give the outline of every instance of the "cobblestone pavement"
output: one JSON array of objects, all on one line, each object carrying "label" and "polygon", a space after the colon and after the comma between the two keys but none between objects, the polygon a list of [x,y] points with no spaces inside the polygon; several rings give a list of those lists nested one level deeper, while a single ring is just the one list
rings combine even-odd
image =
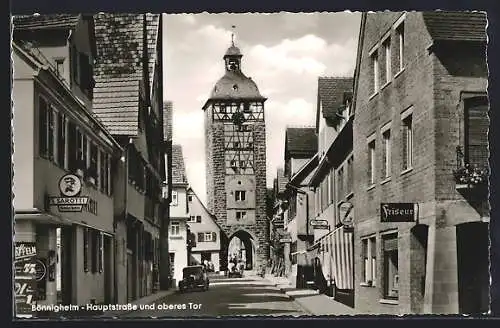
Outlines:
[{"label": "cobblestone pavement", "polygon": [[150,305],[148,309],[143,309],[125,314],[120,318],[171,317],[214,317],[237,316],[295,316],[308,314],[300,306],[268,281],[258,278],[247,277],[230,279],[223,277],[211,277],[209,291],[194,291],[183,293],[177,292]]}]

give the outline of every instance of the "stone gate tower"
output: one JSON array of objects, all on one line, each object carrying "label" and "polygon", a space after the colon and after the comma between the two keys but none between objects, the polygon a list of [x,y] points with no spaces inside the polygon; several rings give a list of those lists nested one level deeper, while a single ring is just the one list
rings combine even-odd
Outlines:
[{"label": "stone gate tower", "polygon": [[269,255],[269,225],[266,213],[266,139],[264,113],[264,103],[266,99],[260,93],[256,84],[251,78],[244,75],[241,69],[242,54],[233,42],[224,55],[225,74],[215,85],[203,108],[205,115],[206,157],[207,207],[216,217],[218,223],[227,235],[221,237],[221,270],[227,267],[229,241],[234,237],[238,237],[244,244],[247,263],[247,269],[257,270],[260,265],[265,265]]}]

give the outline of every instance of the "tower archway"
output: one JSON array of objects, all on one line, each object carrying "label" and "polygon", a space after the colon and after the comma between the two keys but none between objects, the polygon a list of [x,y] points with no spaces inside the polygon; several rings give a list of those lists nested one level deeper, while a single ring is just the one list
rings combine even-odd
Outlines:
[{"label": "tower archway", "polygon": [[245,230],[238,230],[229,237],[226,258],[230,261],[235,260],[238,262],[242,261],[245,265],[245,270],[254,270],[256,267],[256,242],[255,238],[252,234]]}]

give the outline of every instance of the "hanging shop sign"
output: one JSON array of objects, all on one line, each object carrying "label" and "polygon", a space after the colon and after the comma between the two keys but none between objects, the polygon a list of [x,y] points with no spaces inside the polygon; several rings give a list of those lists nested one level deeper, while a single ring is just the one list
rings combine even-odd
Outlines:
[{"label": "hanging shop sign", "polygon": [[344,202],[339,205],[339,209],[340,221],[344,227],[352,227],[353,223],[353,216],[352,214],[353,204],[349,202]]},{"label": "hanging shop sign", "polygon": [[292,241],[291,237],[289,233],[285,233],[279,240],[280,243],[291,243]]},{"label": "hanging shop sign", "polygon": [[329,225],[327,220],[323,220],[315,219],[310,221],[311,226],[315,229],[329,229]]},{"label": "hanging shop sign", "polygon": [[80,196],[82,185],[81,179],[77,176],[73,174],[65,174],[59,181],[59,188],[61,196],[59,197],[49,197],[49,206],[57,206],[60,212],[82,212],[84,205],[86,208],[89,202],[89,197],[85,196]]},{"label": "hanging shop sign", "polygon": [[415,203],[381,203],[380,208],[381,222],[415,222]]},{"label": "hanging shop sign", "polygon": [[32,305],[36,303],[36,290],[37,264],[36,258],[37,252],[35,242],[15,242],[15,258],[14,262],[15,272],[15,293],[16,315],[32,315]]}]

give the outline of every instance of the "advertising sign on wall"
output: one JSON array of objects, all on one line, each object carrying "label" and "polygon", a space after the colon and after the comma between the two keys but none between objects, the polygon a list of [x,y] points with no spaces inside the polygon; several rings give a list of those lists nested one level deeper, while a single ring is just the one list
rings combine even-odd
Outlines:
[{"label": "advertising sign on wall", "polygon": [[415,221],[415,203],[381,203],[380,210],[381,222],[411,222]]},{"label": "advertising sign on wall", "polygon": [[40,274],[39,266],[37,266],[37,261],[36,257],[37,253],[35,242],[16,242],[15,247],[15,285],[16,315],[32,315],[31,306],[36,303],[36,279]]},{"label": "advertising sign on wall", "polygon": [[81,212],[84,206],[88,204],[90,198],[86,196],[77,196],[81,193],[82,183],[79,177],[73,174],[66,174],[60,179],[59,183],[59,187],[61,195],[60,197],[49,197],[49,205],[53,206],[57,206],[60,212]]}]

